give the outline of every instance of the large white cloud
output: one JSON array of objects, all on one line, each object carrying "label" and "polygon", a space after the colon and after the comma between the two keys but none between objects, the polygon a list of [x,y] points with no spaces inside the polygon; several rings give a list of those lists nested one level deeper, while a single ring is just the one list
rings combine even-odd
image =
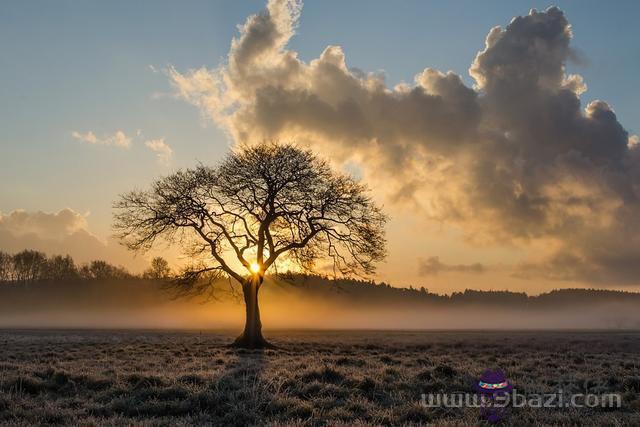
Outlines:
[{"label": "large white cloud", "polygon": [[307,63],[286,47],[295,30],[302,4],[288,0],[270,0],[265,11],[249,17],[232,43],[227,61],[214,71],[203,68],[182,73],[171,68],[168,75],[180,96],[194,104],[226,130],[236,142],[258,143],[266,139],[294,140],[331,154],[337,162],[358,161],[366,179],[395,203],[410,203],[426,218],[459,226],[468,238],[481,242],[506,241],[532,247],[532,259],[517,271],[521,276],[621,283],[640,283],[640,148],[619,123],[611,107],[604,101],[592,101],[583,109],[580,98],[587,88],[580,76],[567,74],[565,66],[575,55],[570,46],[571,28],[563,12],[556,8],[517,17],[505,28],[495,27],[488,33],[485,49],[478,53],[469,70],[477,85],[467,88],[458,75],[427,68],[417,74],[413,83],[389,88],[381,75],[348,68],[343,50],[329,45],[319,57]]}]

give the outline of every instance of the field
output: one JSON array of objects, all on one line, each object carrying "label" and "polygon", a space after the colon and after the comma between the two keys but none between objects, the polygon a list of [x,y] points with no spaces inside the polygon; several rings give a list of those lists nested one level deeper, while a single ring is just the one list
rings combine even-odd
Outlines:
[{"label": "field", "polygon": [[0,330],[0,423],[14,425],[48,424],[115,425],[179,425],[202,424],[231,425],[425,425],[476,425],[479,420],[479,408],[427,408],[419,405],[422,393],[468,392],[485,368],[501,367],[519,393],[549,393],[561,387],[568,393],[622,393],[621,408],[510,408],[504,425],[640,425],[640,332],[387,332],[267,331],[266,335],[279,346],[279,350],[241,351],[225,347],[233,335],[223,332],[91,331]]}]

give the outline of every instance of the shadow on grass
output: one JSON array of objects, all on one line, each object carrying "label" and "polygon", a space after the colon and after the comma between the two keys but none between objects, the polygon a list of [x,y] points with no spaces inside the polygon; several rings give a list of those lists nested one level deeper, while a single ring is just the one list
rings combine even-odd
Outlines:
[{"label": "shadow on grass", "polygon": [[[260,422],[262,416],[273,397],[270,388],[270,382],[264,378],[264,371],[268,363],[267,350],[256,350],[230,349],[228,354],[236,358],[226,366],[226,370],[219,376],[217,381],[213,384],[208,392],[215,396],[215,408],[212,413],[222,422],[229,425],[254,425]],[[212,409],[211,405],[206,405],[207,409]]]}]

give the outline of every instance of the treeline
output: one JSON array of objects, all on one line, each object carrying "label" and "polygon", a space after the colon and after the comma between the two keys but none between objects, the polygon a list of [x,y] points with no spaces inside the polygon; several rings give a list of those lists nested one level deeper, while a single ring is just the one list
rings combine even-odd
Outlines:
[{"label": "treeline", "polygon": [[306,293],[325,294],[332,291],[337,295],[359,301],[370,301],[378,300],[386,304],[405,302],[425,303],[497,305],[503,307],[512,307],[538,306],[582,304],[609,302],[620,302],[640,304],[640,293],[615,290],[565,288],[553,290],[539,295],[528,295],[524,292],[516,292],[504,290],[479,290],[467,289],[461,292],[454,292],[449,295],[430,292],[425,286],[411,286],[399,288],[384,282],[377,282],[370,280],[348,278],[334,279],[326,275],[319,274],[299,273],[286,272],[278,276],[293,287],[302,288]]},{"label": "treeline", "polygon": [[[379,300],[388,303],[410,302],[415,303],[463,303],[497,305],[514,307],[534,304],[539,305],[568,305],[578,303],[613,301],[620,301],[640,303],[640,293],[609,290],[583,289],[566,289],[556,290],[536,296],[530,296],[523,292],[466,290],[462,292],[454,292],[450,295],[443,295],[431,292],[423,286],[394,287],[387,283],[364,279],[350,278],[333,278],[324,274],[293,272],[288,271],[276,275],[279,284],[291,286],[286,291],[297,289],[308,295],[337,297],[370,302]],[[167,261],[161,257],[153,258],[148,268],[141,274],[132,273],[122,266],[116,266],[100,259],[78,265],[70,255],[63,256],[59,255],[49,256],[36,250],[25,250],[14,254],[10,254],[0,251],[0,284],[25,284],[39,282],[71,282],[79,280],[158,279],[170,279],[174,277]]]},{"label": "treeline", "polygon": [[0,283],[32,283],[42,281],[65,281],[82,279],[89,280],[145,278],[155,279],[168,278],[171,274],[168,262],[161,257],[157,257],[153,259],[149,268],[141,275],[135,275],[121,266],[116,266],[102,260],[96,260],[79,265],[68,255],[64,256],[60,255],[47,256],[45,253],[33,250],[24,250],[14,254],[0,251]]}]

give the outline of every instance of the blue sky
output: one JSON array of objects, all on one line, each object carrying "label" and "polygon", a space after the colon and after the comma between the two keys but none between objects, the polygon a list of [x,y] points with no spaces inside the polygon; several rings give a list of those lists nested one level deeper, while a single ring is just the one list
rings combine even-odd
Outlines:
[{"label": "blue sky", "polygon": [[[238,27],[248,16],[265,8],[262,1],[134,1],[4,1],[0,5],[0,211],[5,213],[17,209],[55,211],[68,207],[88,215],[90,230],[103,237],[110,233],[111,203],[119,193],[148,184],[154,177],[197,162],[216,162],[232,142],[192,105],[175,98],[169,80],[163,71],[169,64],[182,71],[203,66],[213,68],[225,60],[231,39],[238,34]],[[492,26],[505,26],[515,15],[526,15],[531,8],[545,9],[553,3],[524,1],[405,1],[401,2],[363,1],[306,1],[296,35],[288,45],[306,62],[318,56],[328,44],[343,47],[349,66],[368,71],[384,71],[389,87],[403,81],[409,82],[426,67],[459,73],[469,87],[473,82],[467,71]],[[574,29],[573,47],[579,50],[582,61],[569,65],[569,71],[582,74],[590,90],[581,96],[583,104],[595,98],[610,102],[623,126],[633,134],[640,130],[636,78],[640,63],[639,26],[640,2],[555,2],[566,14]],[[135,139],[130,149],[85,144],[70,136],[73,131],[107,135],[121,130]],[[158,163],[153,153],[144,146],[144,140],[163,138],[175,152],[169,166]]]},{"label": "blue sky", "polygon": [[[150,64],[160,70],[170,64],[179,69],[218,65],[226,56],[231,38],[237,35],[237,25],[264,7],[263,2],[199,1],[108,1],[13,1],[0,3],[0,142],[3,154],[0,160],[0,210],[6,212],[17,208],[55,210],[69,206],[79,211],[91,211],[90,223],[99,233],[108,233],[110,197],[165,171],[143,147],[136,146],[129,152],[83,145],[69,136],[72,130],[108,133],[121,129],[131,135],[139,128],[150,138],[165,137],[175,152],[173,167],[217,159],[228,146],[223,134],[211,124],[206,125],[194,107],[157,94],[172,93],[165,74],[151,72]],[[519,1],[458,2],[306,1],[297,35],[289,45],[306,60],[316,57],[329,43],[343,46],[350,65],[367,71],[384,70],[389,84],[406,81],[427,66],[444,71],[453,70],[472,83],[467,70],[476,52],[483,48],[485,35],[492,26],[507,24],[514,15],[526,14],[530,8],[544,9],[552,3]],[[603,98],[612,104],[623,124],[633,132],[640,122],[635,78],[640,67],[640,51],[636,18],[640,13],[640,2],[557,2],[567,14],[574,30],[574,44],[586,58],[586,63],[570,67],[583,75],[590,89],[582,98]]]}]

